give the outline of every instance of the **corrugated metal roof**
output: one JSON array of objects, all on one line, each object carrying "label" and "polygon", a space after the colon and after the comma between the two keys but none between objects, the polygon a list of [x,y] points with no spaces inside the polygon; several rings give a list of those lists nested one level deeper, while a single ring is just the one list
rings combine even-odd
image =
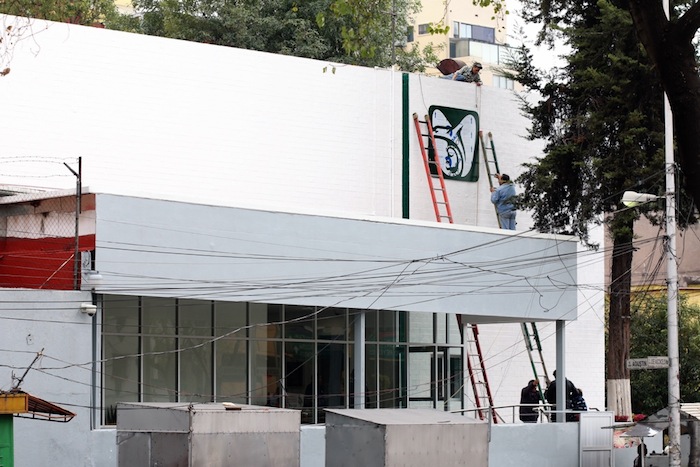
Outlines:
[{"label": "corrugated metal roof", "polygon": [[68,422],[77,415],[54,404],[27,393],[22,392],[18,392],[18,394],[27,394],[28,398],[28,412],[15,414],[15,417],[36,419],[49,421]]},{"label": "corrugated metal roof", "polygon": [[[653,428],[664,429],[668,426],[668,408],[666,407],[649,416],[648,418],[640,422],[640,424],[652,426]],[[683,403],[680,405],[681,425],[684,426],[687,421],[691,419],[694,420],[700,420],[700,403]]]},{"label": "corrugated metal roof", "polygon": [[700,421],[700,403],[682,403],[680,407],[681,412],[686,414],[688,417],[693,418]]}]

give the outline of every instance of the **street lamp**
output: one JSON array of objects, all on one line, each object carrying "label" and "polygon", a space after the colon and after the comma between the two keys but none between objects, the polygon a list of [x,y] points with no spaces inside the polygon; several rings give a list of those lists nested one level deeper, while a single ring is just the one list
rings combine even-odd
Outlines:
[{"label": "street lamp", "polygon": [[622,202],[626,207],[635,207],[641,204],[657,200],[659,197],[655,195],[643,193],[638,193],[634,191],[626,191],[623,193]]},{"label": "street lamp", "polygon": [[[680,467],[681,463],[680,440],[680,397],[678,323],[678,286],[676,252],[675,182],[675,165],[671,154],[671,161],[667,155],[666,161],[666,235],[667,283],[667,335],[669,364],[668,373],[669,448],[669,467]],[[626,191],[622,198],[622,204],[631,207],[659,199],[656,195]]]}]

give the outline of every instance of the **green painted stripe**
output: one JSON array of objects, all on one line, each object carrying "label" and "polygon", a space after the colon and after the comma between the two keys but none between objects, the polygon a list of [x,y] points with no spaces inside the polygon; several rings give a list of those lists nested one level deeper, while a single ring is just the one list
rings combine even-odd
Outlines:
[{"label": "green painted stripe", "polygon": [[409,207],[409,157],[409,117],[410,113],[409,108],[409,77],[408,73],[403,73],[402,76],[402,137],[402,218],[406,219],[410,218]]},{"label": "green painted stripe", "polygon": [[13,426],[13,414],[2,414],[0,417],[0,467],[14,467],[14,449]]}]

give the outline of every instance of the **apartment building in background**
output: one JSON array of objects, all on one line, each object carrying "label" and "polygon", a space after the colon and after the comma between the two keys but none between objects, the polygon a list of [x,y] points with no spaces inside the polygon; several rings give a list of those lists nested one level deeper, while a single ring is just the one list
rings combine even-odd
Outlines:
[{"label": "apartment building in background", "polygon": [[[423,47],[430,43],[440,48],[437,52],[441,59],[449,58],[463,61],[468,65],[478,60],[484,67],[481,73],[484,84],[504,89],[514,89],[515,85],[513,80],[504,76],[499,70],[505,67],[505,61],[512,53],[508,41],[508,15],[504,14],[495,15],[491,9],[477,6],[470,1],[452,2],[445,2],[437,0],[422,1],[422,10],[415,15],[413,29],[409,32],[408,43],[414,42]],[[438,24],[449,29],[447,34],[431,34],[431,26]],[[436,69],[433,74],[440,74]]]}]

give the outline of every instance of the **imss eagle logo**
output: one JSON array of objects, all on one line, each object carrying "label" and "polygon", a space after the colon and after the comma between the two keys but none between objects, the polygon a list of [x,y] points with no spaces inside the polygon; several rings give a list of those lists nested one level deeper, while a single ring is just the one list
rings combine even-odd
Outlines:
[{"label": "imss eagle logo", "polygon": [[479,124],[477,112],[454,108],[435,106],[430,106],[429,114],[434,133],[436,148],[428,147],[430,160],[434,160],[436,151],[445,178],[464,181],[474,182],[478,181],[479,168],[478,159],[478,140]]}]

